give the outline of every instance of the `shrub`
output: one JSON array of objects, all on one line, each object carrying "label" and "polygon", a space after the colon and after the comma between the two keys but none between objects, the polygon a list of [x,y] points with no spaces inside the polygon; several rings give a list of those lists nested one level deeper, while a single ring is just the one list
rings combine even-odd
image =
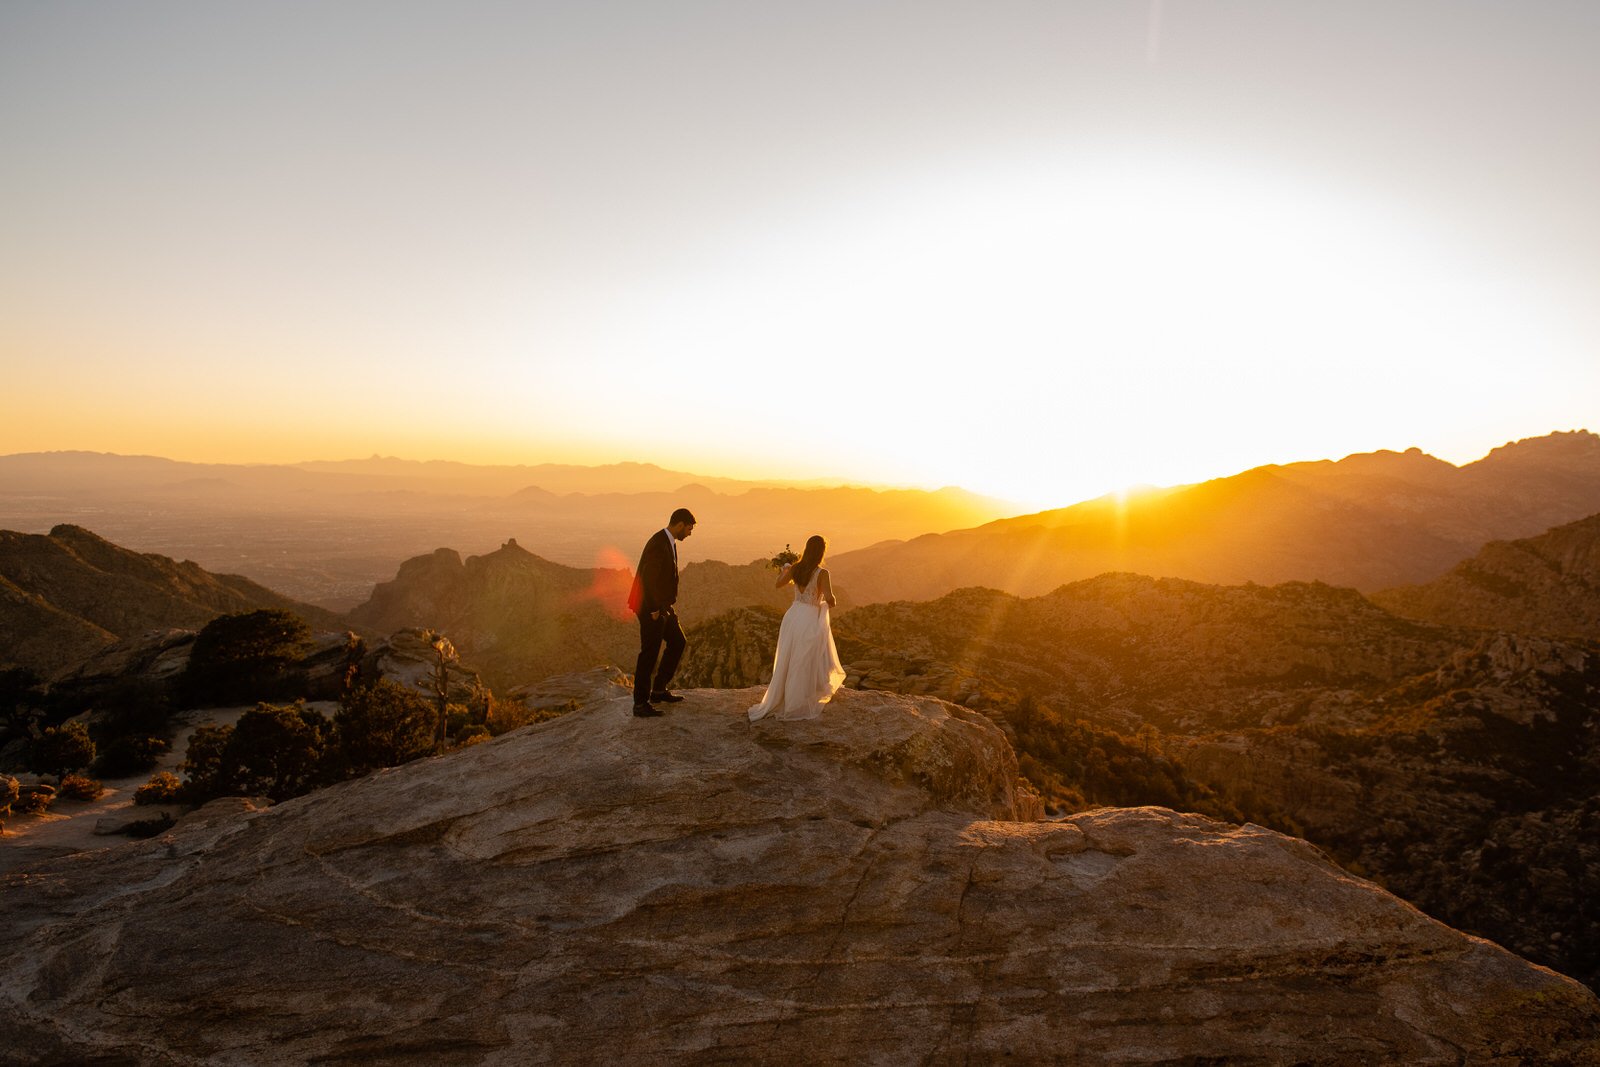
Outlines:
[{"label": "shrub", "polygon": [[82,721],[71,721],[56,727],[48,727],[33,745],[30,766],[36,772],[61,776],[70,771],[87,767],[95,760],[95,746]]},{"label": "shrub", "polygon": [[482,725],[469,725],[460,730],[455,736],[456,743],[463,747],[489,740],[491,736],[489,729]]},{"label": "shrub", "polygon": [[0,715],[14,734],[17,728],[26,718],[31,718],[30,711],[42,707],[45,702],[42,679],[37,673],[22,667],[8,667],[0,670]]},{"label": "shrub", "polygon": [[171,748],[170,743],[160,737],[132,735],[114,738],[105,744],[94,766],[96,773],[108,778],[126,777],[152,769]]},{"label": "shrub", "polygon": [[19,794],[19,785],[17,779],[8,775],[0,775],[0,816],[9,813],[13,804],[17,801]]},{"label": "shrub", "polygon": [[134,805],[147,805],[175,803],[179,801],[182,794],[182,783],[178,776],[170,772],[163,771],[156,774],[134,792],[133,801]]},{"label": "shrub", "polygon": [[292,670],[311,646],[311,633],[305,622],[288,611],[269,609],[223,616],[209,622],[198,634],[180,687],[187,705],[195,706],[208,703],[235,704],[256,700],[293,696],[304,683]]},{"label": "shrub", "polygon": [[196,803],[226,795],[265,795],[276,801],[300,795],[326,780],[332,725],[326,717],[297,703],[293,705],[262,704],[242,715],[233,728],[206,724],[193,731],[182,767],[189,780],[181,787],[184,801]]},{"label": "shrub", "polygon": [[96,731],[109,740],[121,735],[145,735],[161,733],[166,730],[172,707],[171,687],[167,683],[139,677],[130,677],[117,680],[92,699],[92,704],[100,714]]},{"label": "shrub", "polygon": [[174,825],[175,821],[171,816],[165,813],[161,813],[155,817],[148,819],[134,820],[124,824],[116,833],[139,839],[154,837]]},{"label": "shrub", "polygon": [[300,795],[320,784],[333,726],[325,716],[298,703],[291,705],[261,704],[239,718],[222,752],[222,776],[231,795],[265,795],[276,801]]},{"label": "shrub", "polygon": [[576,707],[576,701],[572,702],[572,707],[557,707],[533,708],[519,702],[509,701],[496,704],[486,724],[491,734],[497,737],[513,730],[558,718]]},{"label": "shrub", "polygon": [[62,778],[58,795],[70,799],[85,801],[91,801],[99,798],[104,792],[103,784],[97,779],[82,775],[69,774]]},{"label": "shrub", "polygon": [[192,732],[180,769],[187,779],[183,788],[185,801],[197,803],[223,794],[223,754],[234,728],[205,722]]},{"label": "shrub", "polygon": [[16,810],[23,813],[42,813],[48,810],[55,798],[55,790],[47,786],[34,786],[22,790],[15,806]]},{"label": "shrub", "polygon": [[421,694],[388,680],[380,680],[376,684],[356,687],[344,695],[334,720],[340,754],[349,773],[363,774],[378,768],[397,765],[434,752],[438,714],[433,704]]}]

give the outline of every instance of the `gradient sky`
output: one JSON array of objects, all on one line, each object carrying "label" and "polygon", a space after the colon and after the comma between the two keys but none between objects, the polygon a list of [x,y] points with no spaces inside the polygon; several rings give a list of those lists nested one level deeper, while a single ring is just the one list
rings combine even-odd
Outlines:
[{"label": "gradient sky", "polygon": [[206,460],[278,461],[380,454],[490,462],[646,460],[716,474],[960,485],[1040,505],[1067,503],[1124,484],[1193,481],[1261,464],[1415,445],[1462,463],[1509,439],[1600,424],[1600,5],[1590,3],[1354,2],[616,3],[96,3],[0,2],[0,452],[82,448]]}]

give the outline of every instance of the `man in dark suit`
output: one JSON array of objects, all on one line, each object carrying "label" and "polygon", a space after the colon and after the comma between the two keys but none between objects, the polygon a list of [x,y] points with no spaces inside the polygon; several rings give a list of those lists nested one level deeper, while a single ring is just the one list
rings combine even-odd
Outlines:
[{"label": "man in dark suit", "polygon": [[[688,509],[680,508],[673,512],[666,527],[652,535],[644,547],[627,603],[638,619],[640,628],[640,652],[636,663],[633,714],[642,717],[662,714],[656,704],[683,700],[667,689],[687,643],[673,607],[678,593],[678,543],[690,536],[697,521]],[[660,656],[664,642],[666,655]]]}]

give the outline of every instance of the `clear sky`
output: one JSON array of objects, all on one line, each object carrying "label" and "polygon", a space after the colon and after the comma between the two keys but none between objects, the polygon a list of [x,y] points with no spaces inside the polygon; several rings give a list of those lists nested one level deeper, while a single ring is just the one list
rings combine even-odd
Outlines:
[{"label": "clear sky", "polygon": [[79,448],[238,462],[383,455],[490,462],[646,460],[716,474],[965,486],[1045,507],[1128,484],[1194,481],[1260,464],[1415,445],[1461,463],[1513,438],[1600,424],[1600,4],[1461,0],[969,2],[303,3],[3,1],[0,20],[0,452]]}]

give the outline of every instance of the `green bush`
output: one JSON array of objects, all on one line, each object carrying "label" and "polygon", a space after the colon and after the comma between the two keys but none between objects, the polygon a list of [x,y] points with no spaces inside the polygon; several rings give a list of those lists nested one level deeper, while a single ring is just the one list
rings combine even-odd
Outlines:
[{"label": "green bush", "polygon": [[91,801],[97,799],[104,794],[103,784],[97,779],[82,775],[69,774],[62,778],[58,795],[70,799],[85,801]]},{"label": "green bush", "polygon": [[20,733],[19,726],[32,717],[32,713],[46,704],[43,680],[37,673],[22,667],[8,667],[0,670],[0,717],[13,734]]},{"label": "green bush", "polygon": [[191,733],[183,762],[179,766],[186,779],[183,789],[185,802],[198,803],[226,793],[223,777],[223,754],[234,728],[205,722]]},{"label": "green bush", "polygon": [[29,766],[37,773],[61,776],[70,771],[86,768],[95,761],[96,749],[82,721],[70,721],[59,726],[46,728],[40,738],[33,743]]},{"label": "green bush", "polygon": [[162,813],[153,818],[130,821],[122,826],[117,833],[138,839],[144,839],[156,836],[175,824],[175,820],[167,813]]},{"label": "green bush", "polygon": [[229,781],[229,795],[265,795],[276,801],[300,795],[321,784],[333,726],[325,716],[298,703],[291,705],[261,704],[239,718],[223,751],[223,777]]},{"label": "green bush", "polygon": [[179,802],[182,794],[182,781],[174,773],[163,771],[151,777],[146,783],[134,791],[133,804],[138,805],[169,804]]},{"label": "green bush", "polygon": [[170,743],[160,737],[131,735],[116,737],[105,743],[94,766],[95,772],[109,779],[126,777],[152,769],[171,749]]},{"label": "green bush", "polygon": [[294,669],[311,645],[311,632],[304,621],[287,611],[268,609],[222,616],[208,623],[198,634],[180,688],[186,705],[233,704],[299,695],[305,681]]},{"label": "green bush", "polygon": [[435,752],[439,714],[433,703],[421,694],[388,680],[380,680],[376,684],[356,687],[345,694],[334,720],[339,749],[346,771],[351,774],[363,774],[382,767],[395,766]]},{"label": "green bush", "polygon": [[189,779],[181,789],[184,801],[198,803],[224,795],[264,795],[276,801],[299,796],[329,779],[328,762],[332,725],[326,717],[297,703],[293,705],[262,704],[243,714],[232,728],[205,724],[193,732],[182,768]]},{"label": "green bush", "polygon": [[99,714],[96,733],[107,742],[121,735],[148,735],[164,733],[167,729],[172,707],[171,686],[167,683],[139,677],[120,678],[89,701]]}]

